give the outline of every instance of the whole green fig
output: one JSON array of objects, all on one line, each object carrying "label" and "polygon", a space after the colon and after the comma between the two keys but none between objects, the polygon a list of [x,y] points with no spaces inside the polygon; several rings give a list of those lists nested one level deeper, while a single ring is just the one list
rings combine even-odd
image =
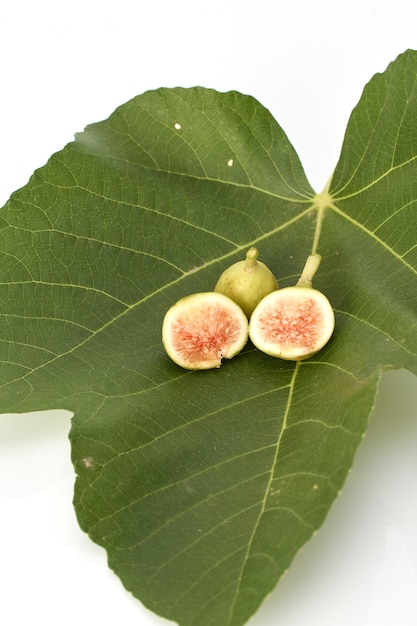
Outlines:
[{"label": "whole green fig", "polygon": [[227,296],[239,305],[246,315],[249,318],[259,302],[268,294],[278,289],[278,284],[276,278],[268,267],[263,263],[257,260],[259,254],[257,248],[251,247],[246,254],[246,259],[233,264],[222,273],[217,282],[214,291],[223,294]]}]

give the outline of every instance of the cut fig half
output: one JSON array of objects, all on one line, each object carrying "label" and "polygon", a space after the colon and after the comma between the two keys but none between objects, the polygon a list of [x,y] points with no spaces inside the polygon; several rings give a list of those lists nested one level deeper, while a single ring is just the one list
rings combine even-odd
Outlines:
[{"label": "cut fig half", "polygon": [[257,306],[250,319],[249,333],[252,343],[260,350],[272,356],[287,360],[300,360],[308,358],[323,348],[329,340],[333,332],[335,321],[333,309],[327,297],[321,292],[311,287],[292,286],[275,291],[266,296]]},{"label": "cut fig half", "polygon": [[162,339],[166,352],[173,361],[183,368],[193,370],[211,369],[220,367],[223,359],[230,359],[243,349],[248,339],[248,324],[247,317],[239,306],[225,295],[213,292],[203,292],[190,295],[179,300],[168,310],[164,318],[162,328]]}]

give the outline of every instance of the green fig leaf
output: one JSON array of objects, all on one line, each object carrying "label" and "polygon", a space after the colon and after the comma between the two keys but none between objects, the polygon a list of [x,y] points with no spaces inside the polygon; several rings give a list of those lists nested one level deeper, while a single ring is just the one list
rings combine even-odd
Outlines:
[{"label": "green fig leaf", "polygon": [[[11,413],[64,407],[74,413],[71,432],[72,458],[77,475],[74,504],[81,528],[107,551],[109,564],[127,588],[151,610],[184,626],[239,626],[246,623],[289,565],[298,550],[320,526],[343,485],[368,422],[382,371],[404,367],[417,374],[417,85],[417,53],[409,50],[369,82],[349,122],[340,159],[327,188],[318,195],[310,187],[294,149],[272,115],[252,97],[200,88],[161,89],[143,94],[120,107],[105,121],[90,126],[33,175],[26,187],[14,193],[0,213],[0,338],[2,345],[0,411]],[[194,372],[183,370],[168,359],[161,342],[161,323],[166,310],[179,298],[194,292],[212,290],[221,272],[255,244],[282,287],[295,283],[310,252],[318,252],[324,257],[313,286],[324,292],[334,306],[337,326],[329,344],[311,359],[296,363],[280,361],[257,351],[251,344],[216,371]]]}]

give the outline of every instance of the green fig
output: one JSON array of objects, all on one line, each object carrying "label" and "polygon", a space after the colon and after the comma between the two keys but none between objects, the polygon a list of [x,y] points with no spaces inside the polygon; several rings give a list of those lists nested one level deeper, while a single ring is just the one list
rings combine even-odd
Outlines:
[{"label": "green fig", "polygon": [[275,277],[271,271],[265,264],[258,260],[258,251],[255,247],[251,247],[246,254],[246,259],[235,263],[225,270],[219,278],[215,286],[214,291],[225,295],[230,298],[240,306],[248,318],[249,318],[257,305],[266,295],[273,291],[278,289],[278,283]]}]

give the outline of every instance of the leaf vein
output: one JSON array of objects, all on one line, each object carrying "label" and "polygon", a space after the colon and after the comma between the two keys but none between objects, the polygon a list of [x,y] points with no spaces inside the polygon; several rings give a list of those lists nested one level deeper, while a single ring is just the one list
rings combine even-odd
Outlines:
[{"label": "leaf vein", "polygon": [[410,271],[417,276],[417,270],[410,264],[403,259],[403,257],[384,241],[380,238],[372,231],[365,227],[365,225],[356,220],[340,209],[335,205],[330,208],[335,212],[355,226],[364,233],[366,234],[399,261]]},{"label": "leaf vein", "polygon": [[260,509],[258,517],[255,524],[246,549],[242,564],[240,573],[236,583],[236,591],[230,607],[229,617],[229,621],[231,621],[236,604],[243,578],[244,569],[248,560],[253,543],[262,518],[266,510],[267,499],[270,491],[273,479],[273,475],[277,464],[282,438],[287,426],[290,408],[295,388],[295,383],[299,369],[299,362],[297,362],[294,369],[290,385],[286,408],[282,425],[280,429],[276,445],[276,450],[273,461],[271,465],[269,480],[265,490],[265,494]]}]

